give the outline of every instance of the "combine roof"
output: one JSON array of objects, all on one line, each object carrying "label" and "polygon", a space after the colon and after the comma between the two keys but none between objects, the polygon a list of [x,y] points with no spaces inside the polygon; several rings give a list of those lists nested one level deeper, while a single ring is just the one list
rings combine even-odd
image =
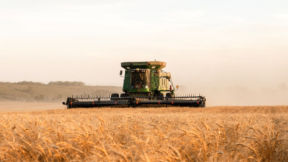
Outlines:
[{"label": "combine roof", "polygon": [[156,61],[147,61],[145,62],[122,62],[121,65],[123,68],[128,69],[145,68],[145,69],[147,68],[151,68],[155,67],[157,69],[162,69],[166,67],[166,62]]}]

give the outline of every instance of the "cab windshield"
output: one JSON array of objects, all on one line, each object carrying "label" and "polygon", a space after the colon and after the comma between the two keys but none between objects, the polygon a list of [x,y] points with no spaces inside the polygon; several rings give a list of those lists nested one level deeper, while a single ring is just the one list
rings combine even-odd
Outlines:
[{"label": "cab windshield", "polygon": [[147,88],[149,84],[149,71],[147,70],[133,70],[132,73],[132,78],[131,76],[132,82],[131,80],[132,86],[132,88],[138,89],[141,88]]}]

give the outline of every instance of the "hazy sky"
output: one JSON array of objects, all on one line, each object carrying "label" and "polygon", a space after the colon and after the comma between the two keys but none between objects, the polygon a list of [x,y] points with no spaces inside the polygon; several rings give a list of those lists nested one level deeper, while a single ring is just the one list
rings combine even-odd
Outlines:
[{"label": "hazy sky", "polygon": [[155,1],[147,0],[143,1],[131,0],[107,0],[103,1],[87,0],[51,0],[47,1],[41,0],[12,0],[6,1],[0,0],[0,81],[20,81],[24,80],[46,82],[58,80],[82,81],[89,84],[98,85],[122,85],[122,79],[119,75],[120,61],[162,60],[168,62],[166,70],[171,72],[175,83],[183,87],[182,90],[189,90],[209,93],[213,88],[222,93],[221,88],[229,91],[229,87],[238,90],[252,91],[260,94],[266,88],[265,93],[276,93],[280,96],[288,97],[288,4],[288,0],[243,0],[239,1],[229,0],[184,0],[180,1],[162,0]]}]

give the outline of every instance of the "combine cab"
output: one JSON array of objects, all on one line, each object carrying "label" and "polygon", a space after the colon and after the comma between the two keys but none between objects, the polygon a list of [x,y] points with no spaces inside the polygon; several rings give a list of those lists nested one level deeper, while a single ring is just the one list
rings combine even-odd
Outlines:
[{"label": "combine cab", "polygon": [[[153,61],[149,62],[123,62],[121,65],[125,70],[123,90],[122,94],[113,93],[110,97],[106,98],[102,97],[89,97],[85,98],[81,97],[68,97],[66,101],[62,103],[67,106],[67,108],[92,107],[135,107],[139,106],[144,107],[162,107],[175,106],[198,107],[205,107],[206,98],[202,96],[175,96],[175,88],[171,79],[171,74],[162,70],[166,66],[166,62]],[[119,75],[123,75],[123,71],[121,70]]]}]

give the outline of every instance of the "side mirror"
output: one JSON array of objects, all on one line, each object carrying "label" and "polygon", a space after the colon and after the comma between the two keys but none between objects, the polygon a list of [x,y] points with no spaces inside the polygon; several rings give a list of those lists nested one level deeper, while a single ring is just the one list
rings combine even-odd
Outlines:
[{"label": "side mirror", "polygon": [[123,72],[124,71],[120,70],[120,76],[122,76]]}]

